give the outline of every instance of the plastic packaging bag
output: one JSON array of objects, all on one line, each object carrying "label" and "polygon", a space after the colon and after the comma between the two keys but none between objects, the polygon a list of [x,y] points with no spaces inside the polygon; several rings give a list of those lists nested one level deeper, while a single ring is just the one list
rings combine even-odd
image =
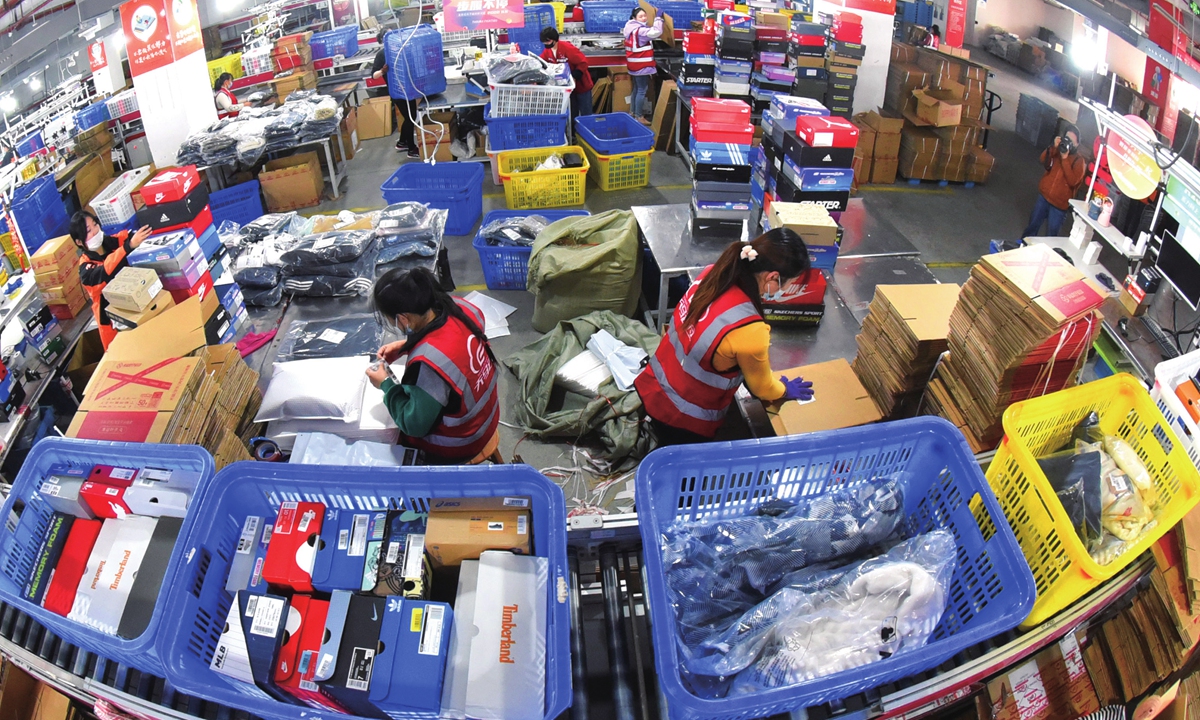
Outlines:
[{"label": "plastic packaging bag", "polygon": [[392,263],[404,258],[426,259],[435,257],[442,245],[444,227],[448,213],[445,209],[429,210],[420,204],[410,203],[421,209],[404,218],[393,215],[385,219],[382,214],[376,232],[379,236],[376,263],[380,265]]},{"label": "plastic packaging bag", "polygon": [[374,355],[382,344],[380,328],[374,314],[354,314],[330,320],[296,321],[291,323],[278,350],[276,360],[283,361],[333,357],[347,357],[355,355]]},{"label": "plastic packaging bag", "polygon": [[275,363],[273,373],[255,422],[265,422],[277,420],[323,419],[338,419],[348,423],[357,423],[360,415],[367,366],[372,362],[365,355],[343,358],[324,358]]},{"label": "plastic packaging bag", "polygon": [[282,301],[283,288],[282,284],[278,284],[269,288],[259,289],[243,287],[243,298],[246,305],[252,307],[273,307],[278,305]]},{"label": "plastic packaging bag", "polygon": [[380,212],[376,227],[378,235],[397,234],[409,230],[418,229],[427,225],[429,212],[428,204],[413,202],[402,202],[389,205]]},{"label": "plastic packaging bag", "polygon": [[1116,436],[1106,435],[1103,442],[1105,451],[1110,455],[1117,466],[1133,483],[1145,505],[1150,509],[1156,507],[1158,500],[1157,491],[1149,473],[1132,447],[1127,443]]},{"label": "plastic packaging bag", "polygon": [[641,349],[629,346],[619,341],[606,331],[602,329],[592,335],[586,346],[608,367],[614,381],[621,390],[628,391],[632,389],[634,380],[641,370],[643,364],[649,355]]},{"label": "plastic packaging bag", "polygon": [[1066,452],[1038,459],[1038,463],[1050,482],[1080,538],[1087,547],[1091,548],[1100,542],[1103,534],[1101,523],[1101,454],[1094,452]]},{"label": "plastic packaging bag", "polygon": [[312,235],[304,238],[282,255],[281,261],[291,269],[310,269],[316,272],[328,264],[353,262],[374,246],[375,237],[373,231],[359,231],[336,231]]},{"label": "plastic packaging bag", "polygon": [[955,543],[951,532],[939,530],[903,542],[882,556],[863,561],[852,568],[831,571],[842,574],[836,586],[825,590],[795,593],[789,610],[778,614],[779,622],[770,629],[756,663],[737,675],[730,692],[743,694],[798,684],[820,677],[869,664],[902,652],[911,652],[925,644],[936,628],[944,612],[955,561]]},{"label": "plastic packaging bag", "polygon": [[341,277],[330,275],[316,275],[312,276],[295,276],[286,278],[280,287],[294,295],[308,297],[342,297],[366,295],[371,290],[372,282],[370,276],[346,277]]},{"label": "plastic packaging bag", "polygon": [[538,215],[532,215],[523,217],[499,219],[483,227],[480,232],[487,245],[498,246],[531,247],[538,234],[550,224],[546,218]]},{"label": "plastic packaging bag", "polygon": [[1077,447],[1082,452],[1091,451],[1100,453],[1101,463],[1101,483],[1102,525],[1105,531],[1126,542],[1134,542],[1154,522],[1153,515],[1146,507],[1131,481],[1117,466],[1111,457],[1101,449],[1101,443],[1087,443],[1077,440]]}]

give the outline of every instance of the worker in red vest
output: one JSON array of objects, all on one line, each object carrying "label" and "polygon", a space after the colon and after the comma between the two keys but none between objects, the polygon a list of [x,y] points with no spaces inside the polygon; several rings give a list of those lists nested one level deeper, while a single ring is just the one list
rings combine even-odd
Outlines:
[{"label": "worker in red vest", "polygon": [[652,25],[647,23],[648,17],[645,11],[639,7],[633,9],[629,20],[623,29],[626,63],[633,85],[633,90],[630,105],[630,113],[643,124],[649,124],[644,112],[643,105],[651,79],[657,72],[654,59],[653,40],[663,34],[663,22],[661,17],[656,17]]},{"label": "worker in red vest", "polygon": [[560,39],[557,29],[553,26],[548,26],[542,29],[540,36],[544,49],[540,57],[548,62],[557,63],[567,63],[576,84],[571,96],[571,117],[592,115],[592,97],[593,81],[586,56],[575,46],[571,43]]},{"label": "worker in red vest", "polygon": [[[434,274],[423,267],[410,270],[394,269],[381,276],[373,289],[373,302],[384,323],[397,329],[407,339],[382,346],[378,352],[379,361],[366,372],[372,384],[384,392],[384,403],[400,431],[402,444],[423,450],[429,462],[437,464],[472,464],[499,457],[499,410],[497,364],[483,329],[485,322],[483,314],[476,306],[442,291]],[[407,353],[408,361],[402,378],[397,382],[386,367]]]},{"label": "worker in red vest", "polygon": [[243,107],[238,101],[232,90],[234,77],[231,73],[225,72],[220,75],[214,85],[214,97],[219,117],[226,117],[237,116]]},{"label": "worker in red vest", "polygon": [[89,210],[83,210],[73,214],[67,231],[74,242],[82,251],[79,268],[81,283],[91,301],[102,344],[106,350],[117,334],[107,313],[108,300],[102,294],[107,284],[123,269],[128,266],[127,254],[141,244],[153,232],[149,226],[144,226],[130,236],[128,230],[122,230],[115,236],[105,234],[96,216]]},{"label": "worker in red vest", "polygon": [[782,296],[783,288],[810,269],[806,244],[793,230],[783,228],[772,230],[747,243],[732,243],[689,289],[679,303],[654,355],[635,381],[635,387],[650,418],[660,445],[709,441],[716,435],[739,386],[744,382],[755,396],[767,402],[789,399],[806,400],[813,398],[812,384],[800,378],[776,377],[769,364],[770,330],[762,317],[762,300]]}]

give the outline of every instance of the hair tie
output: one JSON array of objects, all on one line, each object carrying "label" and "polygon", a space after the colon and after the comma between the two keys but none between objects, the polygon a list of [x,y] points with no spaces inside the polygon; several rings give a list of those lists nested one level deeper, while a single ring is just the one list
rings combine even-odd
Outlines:
[{"label": "hair tie", "polygon": [[747,260],[752,262],[756,260],[758,256],[758,252],[748,243],[741,248],[740,257],[743,260]]}]

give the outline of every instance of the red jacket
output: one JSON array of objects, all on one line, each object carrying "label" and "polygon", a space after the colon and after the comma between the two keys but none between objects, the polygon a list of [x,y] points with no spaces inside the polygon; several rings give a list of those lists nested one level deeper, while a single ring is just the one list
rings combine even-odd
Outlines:
[{"label": "red jacket", "polygon": [[107,314],[108,300],[101,294],[109,282],[123,269],[128,266],[127,255],[131,250],[129,240],[131,236],[128,231],[121,231],[115,236],[106,236],[105,241],[108,251],[104,256],[85,249],[80,260],[79,273],[83,288],[92,302],[92,307],[99,330],[103,346],[106,350],[116,333]]},{"label": "red jacket", "polygon": [[559,40],[554,49],[546,49],[541,53],[541,58],[549,62],[558,63],[567,62],[576,82],[575,93],[590,92],[593,87],[593,81],[589,69],[587,58],[578,48],[566,41]]}]

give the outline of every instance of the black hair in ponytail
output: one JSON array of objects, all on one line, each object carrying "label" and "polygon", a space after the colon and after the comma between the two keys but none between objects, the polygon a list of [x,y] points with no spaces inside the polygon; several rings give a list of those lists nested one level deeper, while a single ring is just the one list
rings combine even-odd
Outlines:
[{"label": "black hair in ponytail", "polygon": [[376,310],[391,319],[401,314],[423,315],[431,309],[434,313],[434,320],[408,337],[405,349],[410,350],[430,333],[442,327],[450,317],[458,318],[482,344],[493,364],[498,364],[482,328],[442,289],[436,277],[426,268],[415,268],[410,270],[392,269],[376,281],[372,293],[373,304]]},{"label": "black hair in ponytail", "polygon": [[[764,311],[756,277],[757,272],[778,272],[782,282],[787,282],[810,270],[810,262],[806,245],[797,233],[788,228],[777,228],[764,233],[748,243],[734,242],[728,246],[701,281],[694,295],[685,320],[685,325],[693,325],[714,301],[735,285],[742,289],[754,304],[760,314]],[[740,253],[747,244],[757,252],[755,260],[743,260]]]}]

